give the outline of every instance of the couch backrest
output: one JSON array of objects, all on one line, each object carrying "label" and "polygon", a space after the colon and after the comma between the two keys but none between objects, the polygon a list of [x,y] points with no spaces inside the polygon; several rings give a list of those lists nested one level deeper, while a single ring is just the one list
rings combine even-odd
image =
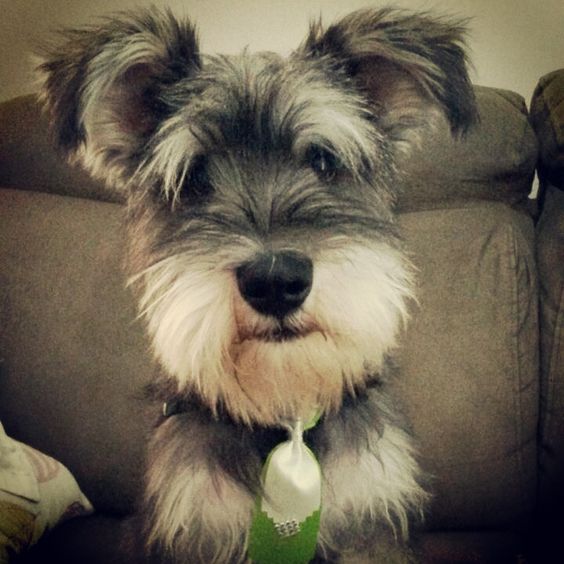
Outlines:
[{"label": "couch backrest", "polygon": [[[536,490],[536,438],[538,387],[536,283],[532,221],[525,210],[538,149],[522,100],[510,92],[477,88],[482,123],[463,140],[454,141],[441,129],[423,142],[419,153],[401,166],[409,170],[400,195],[401,224],[408,248],[419,271],[419,307],[402,344],[398,388],[411,415],[427,467],[433,473],[436,498],[431,525],[439,527],[493,527],[514,523],[531,512]],[[0,416],[9,432],[58,457],[71,468],[96,506],[113,511],[126,510],[137,488],[146,425],[137,393],[153,372],[147,342],[120,269],[124,237],[120,223],[119,197],[56,160],[34,101],[26,97],[0,107],[0,184],[12,189],[0,191],[0,356]]]},{"label": "couch backrest", "polygon": [[[526,206],[537,161],[537,139],[528,121],[527,111],[523,97],[509,91],[477,86],[475,90],[481,119],[480,125],[472,129],[459,141],[453,140],[446,124],[427,134],[418,150],[398,166],[406,173],[399,194],[399,211],[410,211],[439,207],[471,199],[501,201],[513,206]],[[116,202],[122,202],[122,195],[92,179],[78,167],[66,164],[51,143],[46,120],[34,96],[24,96],[0,105],[0,186]]]}]

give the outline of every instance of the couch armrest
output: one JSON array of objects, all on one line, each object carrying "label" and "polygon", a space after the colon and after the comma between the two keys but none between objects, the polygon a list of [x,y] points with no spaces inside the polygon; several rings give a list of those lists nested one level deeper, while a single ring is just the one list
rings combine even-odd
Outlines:
[{"label": "couch armrest", "polygon": [[480,120],[466,135],[454,140],[446,123],[424,137],[419,149],[399,168],[407,172],[400,197],[399,205],[400,211],[411,211],[455,207],[469,201],[499,201],[519,209],[527,210],[538,154],[538,143],[530,123],[524,99],[518,94],[505,90],[476,86],[475,90]]},{"label": "couch armrest", "polygon": [[564,190],[564,69],[560,69],[544,76],[540,79],[531,102],[531,122],[536,132],[539,142],[540,153],[539,158],[539,174],[541,181],[541,191],[547,183]]},{"label": "couch armrest", "polygon": [[16,98],[0,104],[0,185],[6,187],[82,197],[117,202],[121,197],[118,192],[106,189],[102,183],[92,180],[86,172],[75,166],[70,166],[56,150],[49,135],[47,122],[34,95],[29,95]]},{"label": "couch armrest", "polygon": [[537,227],[537,253],[540,287],[541,358],[541,412],[540,429],[542,450],[541,454],[541,501],[554,507],[564,501],[564,263],[564,164],[564,69],[560,69],[541,78],[533,96],[531,104],[531,120],[536,130],[540,145],[539,171],[542,211]]},{"label": "couch armrest", "polygon": [[537,543],[547,557],[560,550],[559,541],[564,522],[561,509],[564,498],[564,260],[564,158],[564,68],[542,76],[531,100],[531,122],[537,134],[540,149],[538,169],[540,183],[539,196],[541,213],[537,228],[537,255],[539,275],[540,295],[541,355],[540,404],[541,408],[539,429],[541,450],[539,483],[540,517],[537,521]]}]

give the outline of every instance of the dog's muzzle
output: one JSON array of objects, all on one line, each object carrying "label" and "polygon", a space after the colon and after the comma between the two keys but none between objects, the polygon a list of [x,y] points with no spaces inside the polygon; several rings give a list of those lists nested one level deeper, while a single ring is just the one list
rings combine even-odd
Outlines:
[{"label": "dog's muzzle", "polygon": [[255,310],[263,315],[272,316],[281,319],[301,306],[309,294],[312,286],[313,276],[313,264],[310,258],[302,253],[295,251],[280,251],[261,254],[250,261],[239,266],[236,270],[236,274],[239,290],[245,301]]}]

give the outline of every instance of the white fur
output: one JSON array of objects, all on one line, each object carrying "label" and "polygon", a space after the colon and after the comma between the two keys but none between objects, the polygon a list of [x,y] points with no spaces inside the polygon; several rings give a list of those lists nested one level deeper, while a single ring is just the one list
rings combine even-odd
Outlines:
[{"label": "white fur", "polygon": [[316,405],[327,411],[338,408],[344,393],[363,383],[369,371],[373,373],[381,368],[384,357],[396,343],[396,334],[407,314],[406,300],[410,295],[410,269],[401,254],[386,245],[361,246],[341,238],[315,258],[313,287],[302,309],[290,318],[289,325],[300,336],[283,342],[268,337],[276,323],[253,311],[240,297],[230,260],[216,257],[205,263],[196,263],[188,257],[175,256],[153,266],[139,276],[143,281],[142,314],[146,316],[156,355],[169,373],[176,378],[181,389],[193,387],[214,406],[222,402],[236,419],[249,423],[253,421],[275,425],[281,418],[308,413]]},{"label": "white fur", "polygon": [[415,478],[421,473],[416,459],[411,437],[399,428],[387,425],[381,437],[374,431],[367,449],[359,453],[353,452],[330,452],[323,467],[324,483],[322,504],[323,508],[320,533],[321,546],[331,547],[336,542],[331,538],[332,532],[348,528],[355,528],[355,523],[368,516],[375,522],[387,523],[396,536],[400,536],[404,541],[408,539],[410,514],[421,514],[428,497]]},{"label": "white fur", "polygon": [[180,387],[184,388],[190,383],[203,392],[209,384],[222,378],[226,370],[229,347],[235,337],[235,325],[233,315],[233,293],[235,289],[232,272],[214,263],[195,265],[184,256],[175,256],[157,264],[143,273],[145,291],[140,303],[142,314],[147,316],[149,332],[152,336],[156,354],[169,373],[177,378]]},{"label": "white fur", "polygon": [[140,176],[132,178],[132,183],[146,184],[152,178],[161,178],[163,194],[172,201],[177,199],[183,183],[190,166],[191,158],[199,151],[199,144],[192,128],[185,126],[192,121],[186,111],[181,113],[165,121],[161,126],[157,135],[158,142],[153,153],[139,166]]},{"label": "white fur", "polygon": [[[255,501],[252,496],[224,474],[217,472],[211,474],[201,465],[175,473],[168,470],[175,467],[174,461],[160,461],[164,463],[153,464],[149,469],[146,495],[155,501],[156,510],[146,542],[147,546],[159,541],[168,552],[181,551],[183,546],[190,547],[190,556],[199,562],[208,562],[212,564],[237,563],[245,560],[234,560],[234,554],[240,553],[242,533],[245,538],[250,527]],[[198,538],[194,534],[195,530],[199,531]]]}]

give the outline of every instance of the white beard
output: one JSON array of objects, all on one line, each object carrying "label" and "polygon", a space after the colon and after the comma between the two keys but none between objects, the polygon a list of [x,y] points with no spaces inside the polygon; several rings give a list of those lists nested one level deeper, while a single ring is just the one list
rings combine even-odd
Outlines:
[{"label": "white beard", "polygon": [[284,417],[308,414],[315,407],[327,412],[340,406],[343,394],[363,385],[366,378],[380,369],[386,355],[396,344],[396,336],[407,315],[407,301],[411,296],[411,267],[400,252],[382,243],[365,247],[342,238],[314,257],[314,278],[311,292],[302,307],[285,321],[292,338],[276,338],[279,322],[255,312],[239,295],[231,257],[198,264],[185,255],[172,256],[154,265],[136,277],[145,283],[141,303],[142,314],[146,317],[156,356],[168,373],[176,379],[180,390],[192,388],[214,409],[221,403],[236,421],[274,424]]}]

